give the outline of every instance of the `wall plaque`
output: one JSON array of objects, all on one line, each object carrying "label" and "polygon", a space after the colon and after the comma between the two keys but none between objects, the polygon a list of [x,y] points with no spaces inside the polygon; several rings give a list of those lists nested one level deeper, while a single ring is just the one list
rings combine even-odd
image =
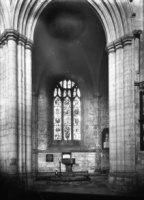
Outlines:
[{"label": "wall plaque", "polygon": [[53,162],[53,154],[46,154],[46,162]]}]

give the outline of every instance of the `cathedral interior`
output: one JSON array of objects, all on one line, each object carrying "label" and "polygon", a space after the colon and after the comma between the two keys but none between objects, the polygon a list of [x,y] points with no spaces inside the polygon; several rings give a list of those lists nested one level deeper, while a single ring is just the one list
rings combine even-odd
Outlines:
[{"label": "cathedral interior", "polygon": [[144,178],[144,51],[143,45],[144,41],[144,2],[139,0],[33,0],[0,0],[0,188],[6,199],[57,199],[63,194],[62,198],[66,199],[66,194],[73,195],[73,198],[121,198],[125,197],[136,198],[143,196]]}]

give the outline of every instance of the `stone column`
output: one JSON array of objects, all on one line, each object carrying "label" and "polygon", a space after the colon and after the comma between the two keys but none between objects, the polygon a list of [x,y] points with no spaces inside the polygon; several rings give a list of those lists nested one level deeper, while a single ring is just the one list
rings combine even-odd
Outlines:
[{"label": "stone column", "polygon": [[135,138],[134,133],[135,135],[134,129],[135,131],[134,120],[134,80],[133,75],[132,56],[132,38],[130,37],[123,39],[124,53],[124,144],[125,154],[124,152],[125,158],[125,172],[135,172]]},{"label": "stone column", "polygon": [[1,173],[14,174],[18,173],[17,172],[17,39],[18,35],[17,32],[11,30],[7,30],[1,35],[0,42],[1,43],[3,48],[1,48],[1,72],[1,104],[0,102],[1,110],[1,125],[0,123],[1,131],[0,136],[1,144]]},{"label": "stone column", "polygon": [[19,37],[18,44],[18,170],[19,174],[25,173],[25,68],[24,70],[25,57],[24,52],[26,39],[25,37],[20,35]]},{"label": "stone column", "polygon": [[31,173],[32,171],[32,134],[31,136],[32,128],[31,124],[32,120],[32,43],[31,41],[27,41],[26,46],[25,53],[26,61],[25,65],[26,81],[26,173]]},{"label": "stone column", "polygon": [[32,154],[31,149],[31,120],[32,98],[32,65],[31,61],[32,57],[31,52],[32,42],[28,41],[25,37],[21,35],[17,32],[13,30],[8,30],[3,33],[0,39],[0,78],[1,76],[0,83],[0,109],[0,126],[1,130],[0,135],[0,140],[1,168],[1,172],[8,174],[12,174],[16,175],[18,171],[20,175],[26,172],[31,173],[32,172],[31,161]]},{"label": "stone column", "polygon": [[[4,60],[5,64],[4,67],[5,75],[4,79],[5,85],[4,98],[5,96],[5,136],[4,136],[6,141],[5,142],[5,147],[4,145],[5,153],[5,169],[6,173],[9,173],[9,168],[8,170],[9,166],[9,138],[8,139],[9,133],[9,128],[7,126],[9,122],[9,92],[8,81],[7,81],[9,78],[9,57],[8,52],[9,54],[8,49],[8,43],[7,38],[4,43],[5,45],[4,44],[5,56],[5,62]],[[6,142],[7,140],[8,142]]]},{"label": "stone column", "polygon": [[37,94],[33,93],[32,100],[32,146],[33,150],[32,155],[32,168],[34,176],[36,176],[36,175],[38,172],[38,150],[37,152],[38,146],[38,98]]},{"label": "stone column", "polygon": [[128,35],[123,37],[109,45],[108,44],[109,56],[109,109],[110,143],[110,163],[109,184],[111,189],[118,190],[122,192],[127,191],[132,191],[136,189],[136,184],[135,161],[135,134],[134,130],[135,126],[134,119],[135,119],[134,110],[134,103],[135,105],[134,96],[134,74],[133,65],[132,50],[133,46],[132,43],[133,39],[133,35]]},{"label": "stone column", "polygon": [[27,184],[29,184],[30,176],[32,172],[32,153],[31,148],[32,150],[31,125],[31,121],[32,115],[31,117],[32,103],[32,61],[31,63],[32,56],[31,54],[32,42],[27,40],[23,35],[19,35],[18,46],[18,128],[19,132],[18,137],[18,166],[20,177],[21,175],[26,176]]},{"label": "stone column", "polygon": [[6,91],[7,91],[6,83],[7,83],[6,79],[7,69],[6,71],[7,61],[6,63],[8,56],[7,58],[8,51],[7,46],[7,42],[4,36],[3,45],[3,51],[2,53],[3,57],[3,61],[2,74],[3,72],[2,79],[2,87],[1,106],[2,119],[1,123],[1,140],[2,144],[1,148],[2,152],[2,160],[1,164],[2,170],[1,172],[3,173],[7,173],[7,162],[6,162],[8,159],[7,144],[8,146],[7,129],[7,99],[6,95],[7,95]]},{"label": "stone column", "polygon": [[101,161],[101,155],[102,151],[101,144],[101,94],[97,93],[95,95],[95,102],[97,103],[96,107],[96,111],[97,127],[96,132],[97,130],[96,139],[96,167],[95,171],[99,171],[102,170]]},{"label": "stone column", "polygon": [[9,142],[7,152],[8,150],[8,173],[14,174],[17,173],[17,163],[18,159],[17,150],[18,144],[17,139],[18,133],[17,128],[18,120],[17,110],[18,112],[17,105],[17,60],[17,36],[18,38],[17,32],[9,30],[10,31],[6,32],[6,36],[8,43],[8,55],[7,60],[8,58],[8,64],[7,69],[8,71],[6,79],[7,81],[7,85],[8,87],[6,93],[7,91],[8,96],[7,97],[8,99],[7,104],[8,102],[7,108],[8,106],[8,111],[7,115],[8,115],[7,121],[8,133],[8,140]]},{"label": "stone column", "polygon": [[22,63],[21,47],[23,44],[22,40],[19,40],[18,43],[18,69],[17,67],[18,71],[18,172],[21,173],[22,173],[22,99],[21,95],[22,97],[21,92],[21,78],[22,74],[21,70],[22,66],[21,61]]},{"label": "stone column", "polygon": [[116,144],[117,138],[117,128],[116,130],[117,124],[116,107],[116,74],[115,59],[116,59],[114,46],[115,45],[111,44],[106,48],[108,49],[109,59],[108,64],[109,62],[109,142],[110,150],[109,148],[110,158],[110,172],[113,172],[117,170],[117,166],[116,162],[117,156],[117,148]]},{"label": "stone column", "polygon": [[116,103],[117,127],[116,137],[117,153],[117,170],[123,172],[124,170],[124,148],[120,148],[123,146],[121,146],[124,142],[124,120],[123,115],[124,110],[124,106],[123,89],[124,91],[123,84],[123,75],[124,77],[123,70],[123,56],[124,58],[123,51],[123,46],[121,40],[119,40],[115,42],[116,60],[116,65],[115,63],[116,71]]},{"label": "stone column", "polygon": [[[2,51],[3,50],[2,47],[3,49],[1,42],[0,43],[0,124],[2,125],[2,95],[3,81],[2,79],[3,69],[2,56],[3,58]],[[2,127],[1,125],[0,128],[0,171],[1,173],[2,165],[2,135],[3,129],[2,131]]]},{"label": "stone column", "polygon": [[26,38],[25,40],[23,36],[24,41],[24,45],[22,45],[22,69],[21,67],[22,71],[21,69],[22,74],[21,79],[21,87],[22,103],[22,171],[25,175],[26,171],[26,93],[25,95],[26,91],[26,79],[25,64],[25,50]]}]

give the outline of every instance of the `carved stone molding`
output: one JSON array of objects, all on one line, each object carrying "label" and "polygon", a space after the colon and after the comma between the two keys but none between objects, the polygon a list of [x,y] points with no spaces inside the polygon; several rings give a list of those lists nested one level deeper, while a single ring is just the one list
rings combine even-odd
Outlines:
[{"label": "carved stone molding", "polygon": [[18,43],[24,45],[26,44],[27,38],[24,36],[20,34],[19,33]]},{"label": "carved stone molding", "polygon": [[5,31],[2,35],[1,33],[0,40],[0,41],[3,45],[4,42],[9,40],[13,40],[17,41],[18,39],[19,34],[18,33],[17,31],[10,29],[9,29],[5,30]]},{"label": "carved stone molding", "polygon": [[132,43],[133,38],[134,40],[134,35],[132,34],[128,35],[127,35],[123,37],[122,36],[122,40],[123,46],[127,45],[131,45]]},{"label": "carved stone molding", "polygon": [[110,52],[108,53],[115,52],[115,48],[113,42],[109,44],[106,46],[106,51]]},{"label": "carved stone molding", "polygon": [[127,45],[131,45],[132,43],[133,37],[134,39],[134,34],[130,34],[126,35],[122,37],[107,45],[106,50],[110,53],[111,52],[115,52],[117,49],[122,48]]},{"label": "carved stone molding", "polygon": [[25,45],[26,49],[32,49],[33,43],[31,40],[27,40],[26,43],[26,47]]},{"label": "carved stone molding", "polygon": [[122,40],[120,39],[118,39],[118,40],[114,42],[115,51],[116,50],[122,48],[123,48]]},{"label": "carved stone molding", "polygon": [[4,33],[0,35],[0,45],[4,45],[6,41],[7,42],[9,40],[13,40],[17,42],[18,44],[22,44],[26,46],[24,47],[31,49],[33,45],[33,42],[23,35],[19,33],[15,30],[11,29],[6,29]]},{"label": "carved stone molding", "polygon": [[10,30],[6,30],[4,33],[5,35],[5,39],[8,40],[13,40],[17,42],[19,35],[17,31],[9,29]]},{"label": "carved stone molding", "polygon": [[122,37],[107,45],[106,49],[109,53],[112,52],[116,51],[117,49],[122,48],[126,45],[131,45],[132,41],[134,38],[138,38],[139,40],[141,33],[142,35],[142,30],[135,30],[131,33],[133,34],[129,34]]}]

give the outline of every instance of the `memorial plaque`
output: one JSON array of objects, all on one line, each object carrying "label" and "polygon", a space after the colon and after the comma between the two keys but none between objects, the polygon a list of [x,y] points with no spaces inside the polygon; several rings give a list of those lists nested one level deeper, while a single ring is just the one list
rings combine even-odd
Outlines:
[{"label": "memorial plaque", "polygon": [[46,154],[46,162],[53,162],[53,154]]}]

